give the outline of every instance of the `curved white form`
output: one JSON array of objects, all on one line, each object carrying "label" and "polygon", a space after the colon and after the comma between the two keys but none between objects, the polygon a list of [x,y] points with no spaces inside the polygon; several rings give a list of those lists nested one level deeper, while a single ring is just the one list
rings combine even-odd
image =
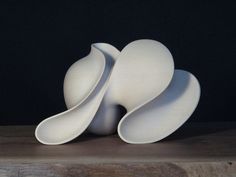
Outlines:
[{"label": "curved white form", "polygon": [[37,127],[35,131],[35,136],[41,143],[51,145],[56,145],[65,143],[77,137],[87,129],[91,132],[102,135],[106,135],[114,133],[118,127],[118,133],[122,140],[128,143],[138,144],[151,143],[161,140],[173,132],[183,124],[192,114],[198,103],[200,95],[200,87],[196,78],[191,74],[185,71],[179,70],[174,70],[174,64],[172,55],[166,47],[158,41],[144,39],[131,42],[120,52],[114,47],[105,43],[101,43],[93,44],[89,55],[73,64],[67,72],[64,82],[64,94],[65,100],[68,110],[64,112],[43,120]]},{"label": "curved white form", "polygon": [[121,52],[118,58],[112,71],[108,90],[98,113],[88,130],[94,133],[99,134],[110,134],[115,132],[119,119],[121,119],[117,105],[122,105],[126,109],[128,113],[142,106],[156,97],[162,92],[166,89],[172,78],[174,71],[174,64],[172,55],[169,51],[164,45],[159,42],[152,40],[137,40],[127,45]]},{"label": "curved white form", "polygon": [[[80,60],[71,66],[66,75],[64,87],[66,103],[70,109],[64,112],[48,118],[42,121],[37,127],[35,131],[35,135],[38,141],[44,144],[51,145],[56,145],[65,143],[72,140],[84,132],[91,122],[96,113],[105,93],[108,86],[108,82],[111,69],[115,60],[115,56],[120,53],[118,50],[108,44],[99,43],[92,45],[90,53],[88,56]],[[66,84],[71,84],[71,87]],[[78,89],[78,94],[75,89]],[[110,55],[106,54],[110,52]],[[75,93],[75,95],[71,95]]]},{"label": "curved white form", "polygon": [[66,105],[68,109],[69,109],[75,106],[80,102],[88,97],[94,89],[98,83],[101,78],[101,76],[104,72],[106,76],[110,73],[117,58],[120,53],[120,51],[111,45],[104,43],[96,43],[92,44],[90,53],[88,56],[81,59],[74,63],[68,70],[65,76],[64,81],[64,96]]},{"label": "curved white form", "polygon": [[121,139],[128,143],[137,144],[152,143],[160,140],[166,137],[172,133],[180,127],[191,115],[194,111],[199,101],[200,95],[200,86],[198,80],[190,73],[186,71],[180,70],[175,70],[173,78],[170,84],[166,90],[160,95],[151,102],[147,104],[135,111],[123,117],[118,126],[118,132]]}]

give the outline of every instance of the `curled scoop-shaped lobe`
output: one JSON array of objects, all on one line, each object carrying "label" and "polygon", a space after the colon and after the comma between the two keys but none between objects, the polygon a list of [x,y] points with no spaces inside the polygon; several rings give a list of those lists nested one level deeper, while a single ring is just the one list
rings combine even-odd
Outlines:
[{"label": "curled scoop-shaped lobe", "polygon": [[166,137],[172,133],[182,125],[191,115],[194,111],[199,101],[200,95],[200,86],[198,80],[190,73],[186,71],[180,70],[175,70],[173,78],[170,84],[166,90],[160,95],[152,101],[148,103],[139,109],[131,113],[126,115],[120,122],[118,128],[118,132],[121,138],[125,141],[129,143],[139,144],[148,143],[152,143],[160,140]]},{"label": "curled scoop-shaped lobe", "polygon": [[[102,74],[105,72],[110,73],[113,66],[117,57],[121,52],[111,45],[106,43],[96,43],[91,45],[91,51],[89,55],[79,60],[72,65],[68,70],[65,76],[64,81],[64,97],[67,108],[71,108],[76,105],[80,102],[88,97],[96,86],[101,78]],[[98,53],[102,53],[104,57],[100,57]],[[105,57],[105,60],[102,59]]]},{"label": "curled scoop-shaped lobe", "polygon": [[111,96],[111,99],[115,102],[125,107],[129,111],[149,101],[160,94],[167,87],[171,80],[174,72],[174,64],[172,56],[168,49],[164,45],[159,42],[152,40],[139,40],[132,42],[125,47],[121,52],[116,63],[112,72],[111,80],[108,92]]},{"label": "curled scoop-shaped lobe", "polygon": [[[90,54],[71,67],[66,77],[65,89],[68,93],[66,94],[67,104],[72,107],[66,111],[48,118],[42,121],[37,127],[35,131],[35,136],[41,143],[49,145],[56,145],[65,143],[72,140],[84,132],[89,125],[93,119],[97,111],[105,93],[108,86],[109,73],[109,69],[106,61],[106,57],[101,51],[96,48],[92,46]],[[86,78],[84,74],[89,74],[89,70],[85,69],[92,69],[96,70],[91,74],[97,77],[94,78],[88,77],[88,80],[83,78]],[[74,95],[76,97],[73,97],[74,91],[79,88],[81,93]],[[72,85],[66,85],[69,83],[78,79],[80,83],[76,82]],[[69,88],[73,86],[76,88]],[[79,69],[77,72],[76,68]]]}]

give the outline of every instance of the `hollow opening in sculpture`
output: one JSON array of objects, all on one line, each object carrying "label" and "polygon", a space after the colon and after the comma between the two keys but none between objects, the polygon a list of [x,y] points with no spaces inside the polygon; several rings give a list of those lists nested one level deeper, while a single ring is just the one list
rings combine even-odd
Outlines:
[{"label": "hollow opening in sculpture", "polygon": [[113,134],[117,132],[117,127],[119,122],[123,116],[127,113],[127,109],[123,106],[118,104],[114,105],[106,105],[103,100],[93,120],[89,126],[88,129],[89,132],[94,133],[98,135],[106,135]]}]

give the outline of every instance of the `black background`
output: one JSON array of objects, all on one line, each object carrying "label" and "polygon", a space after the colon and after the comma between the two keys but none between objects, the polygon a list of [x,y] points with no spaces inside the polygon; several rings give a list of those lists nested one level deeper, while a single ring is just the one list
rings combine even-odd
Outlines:
[{"label": "black background", "polygon": [[235,83],[236,37],[235,12],[236,6],[225,1],[176,1],[138,0],[134,1],[92,0],[83,1],[43,2],[1,1],[0,12],[1,19],[0,40],[1,47],[0,58],[0,124],[36,124],[47,117],[60,112],[66,110],[63,95],[63,84],[64,76],[69,66],[79,59],[87,55],[90,49],[90,44],[96,42],[107,42],[121,49],[130,42],[137,39],[146,38],[158,40],[168,47],[174,56],[176,68],[188,70],[198,78],[202,87],[202,93],[199,106],[189,121],[235,121],[235,95],[236,90]]}]

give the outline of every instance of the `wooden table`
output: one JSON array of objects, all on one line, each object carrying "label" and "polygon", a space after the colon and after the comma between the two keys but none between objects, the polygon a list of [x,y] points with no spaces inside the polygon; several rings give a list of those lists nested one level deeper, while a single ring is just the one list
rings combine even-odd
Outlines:
[{"label": "wooden table", "polygon": [[236,122],[219,123],[191,123],[185,125],[169,137],[157,143],[142,145],[132,145],[124,143],[117,135],[103,137],[88,135],[84,135],[72,142],[64,145],[54,146],[48,146],[40,144],[34,137],[34,132],[35,126],[0,126],[0,177],[79,177],[88,177],[92,176],[99,177],[107,176],[111,177],[116,176],[132,176],[143,177],[147,176],[168,177],[183,177],[192,176],[201,177],[236,176]]}]

